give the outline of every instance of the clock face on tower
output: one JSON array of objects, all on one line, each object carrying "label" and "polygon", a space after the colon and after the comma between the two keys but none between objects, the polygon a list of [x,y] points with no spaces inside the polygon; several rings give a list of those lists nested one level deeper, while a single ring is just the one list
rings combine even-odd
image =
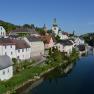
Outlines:
[{"label": "clock face on tower", "polygon": [[56,30],[56,28],[53,29]]}]

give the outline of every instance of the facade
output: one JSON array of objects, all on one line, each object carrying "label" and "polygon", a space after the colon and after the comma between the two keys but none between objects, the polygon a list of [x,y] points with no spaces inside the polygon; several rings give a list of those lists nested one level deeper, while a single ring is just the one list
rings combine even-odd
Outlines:
[{"label": "facade", "polygon": [[25,37],[24,40],[30,45],[31,49],[31,58],[44,55],[44,45],[43,41],[40,41],[42,40],[38,37],[34,36],[27,36],[29,37]]},{"label": "facade", "polygon": [[68,54],[70,54],[72,51],[73,47],[73,43],[71,41],[67,40],[62,40],[60,43],[56,44],[56,45],[60,51],[60,52],[64,52]]},{"label": "facade", "polygon": [[80,45],[85,43],[84,40],[78,37],[76,38],[75,39],[75,45]]},{"label": "facade", "polygon": [[0,38],[0,56],[7,55],[11,58],[16,58],[16,54],[15,51],[16,47],[15,44],[12,39],[6,38]]},{"label": "facade", "polygon": [[13,78],[13,71],[12,60],[10,59],[11,58],[6,55],[3,56],[0,56],[0,80],[2,81],[10,79],[12,76]]},{"label": "facade", "polygon": [[43,35],[45,36],[41,36],[41,39],[44,43],[45,49],[48,49],[53,47],[54,46],[54,42],[52,37],[49,35]]},{"label": "facade", "polygon": [[59,32],[58,36],[59,36],[61,40],[65,40],[68,39],[68,33],[60,31]]},{"label": "facade", "polygon": [[16,45],[15,54],[16,52],[16,58],[19,60],[26,60],[30,59],[31,56],[30,55],[31,50],[30,45],[29,45],[23,40],[22,39],[18,40],[16,40],[18,39],[14,40],[14,42]]},{"label": "facade", "polygon": [[0,37],[6,37],[6,32],[4,28],[2,27],[4,26],[0,26]]},{"label": "facade", "polygon": [[24,40],[20,39],[16,39],[4,38],[0,38],[0,56],[7,55],[12,59],[13,58],[20,59],[18,60],[23,60],[30,59],[30,54],[31,50],[30,47]]}]

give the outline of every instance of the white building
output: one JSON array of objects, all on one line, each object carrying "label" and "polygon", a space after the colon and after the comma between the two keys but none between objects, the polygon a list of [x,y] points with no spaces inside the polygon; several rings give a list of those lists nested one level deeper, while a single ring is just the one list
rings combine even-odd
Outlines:
[{"label": "white building", "polygon": [[62,40],[60,43],[56,44],[56,45],[60,51],[60,52],[64,52],[68,54],[70,54],[72,51],[73,47],[73,43],[69,40]]},{"label": "white building", "polygon": [[30,55],[31,49],[30,47],[24,40],[20,39],[16,39],[4,38],[0,38],[0,56],[7,55],[12,59],[13,58],[15,58],[21,60],[25,60],[30,59]]},{"label": "white building", "polygon": [[2,56],[0,56],[0,79],[1,81],[11,79],[9,78],[13,77],[13,68],[12,64],[13,64],[11,59],[6,55]]},{"label": "white building", "polygon": [[41,56],[44,55],[44,45],[43,41],[40,41],[42,40],[38,37],[34,36],[29,36],[26,38],[25,36],[24,40],[30,45],[31,49],[31,57]]},{"label": "white building", "polygon": [[4,26],[0,26],[0,37],[6,37],[6,30],[2,27]]},{"label": "white building", "polygon": [[82,39],[78,37],[76,38],[75,39],[74,43],[75,41],[75,45],[81,45],[85,43],[86,42]]},{"label": "white building", "polygon": [[16,52],[15,54],[16,45],[13,41],[12,39],[6,38],[0,38],[0,56],[7,55],[11,58],[16,58]]},{"label": "white building", "polygon": [[23,40],[22,39],[20,40],[15,39],[14,41],[16,45],[15,54],[16,52],[16,58],[20,60],[26,60],[30,59],[31,55],[30,57],[31,50],[30,45],[29,45]]},{"label": "white building", "polygon": [[68,35],[68,33],[60,31],[59,32],[58,36],[59,36],[61,40],[65,40],[69,38]]},{"label": "white building", "polygon": [[55,36],[57,36],[59,32],[59,28],[56,22],[56,20],[55,18],[52,26],[52,31],[54,35],[55,33]]}]

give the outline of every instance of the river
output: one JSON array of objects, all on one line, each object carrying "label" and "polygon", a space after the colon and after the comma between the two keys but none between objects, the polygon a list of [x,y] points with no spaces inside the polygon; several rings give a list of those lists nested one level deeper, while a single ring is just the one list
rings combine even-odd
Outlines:
[{"label": "river", "polygon": [[66,69],[65,67],[65,71],[62,67],[60,69],[60,67],[51,72],[46,75],[45,76],[41,81],[37,82],[37,86],[36,83],[34,87],[33,85],[34,88],[32,89],[29,88],[29,92],[25,94],[94,94],[94,57],[93,55],[89,55],[87,56],[81,57],[80,59],[76,61],[76,63],[69,64],[69,67],[68,65]]}]

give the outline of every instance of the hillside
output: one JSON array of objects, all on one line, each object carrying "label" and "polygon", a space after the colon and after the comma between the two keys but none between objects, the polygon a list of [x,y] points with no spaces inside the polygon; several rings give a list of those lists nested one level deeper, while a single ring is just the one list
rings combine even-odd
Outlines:
[{"label": "hillside", "polygon": [[16,29],[17,26],[8,22],[7,22],[0,20],[0,26],[3,26],[6,30],[7,33],[9,33],[9,31]]}]

